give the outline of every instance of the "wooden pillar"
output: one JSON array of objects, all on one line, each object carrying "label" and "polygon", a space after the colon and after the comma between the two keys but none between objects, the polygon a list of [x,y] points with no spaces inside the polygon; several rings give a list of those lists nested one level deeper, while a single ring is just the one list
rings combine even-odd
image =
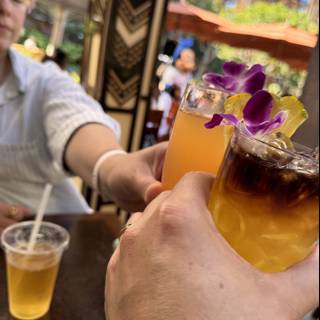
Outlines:
[{"label": "wooden pillar", "polygon": [[151,83],[154,72],[156,59],[165,10],[166,10],[167,0],[118,0],[113,2],[113,11],[111,17],[111,22],[109,26],[107,48],[105,58],[105,63],[103,87],[103,95],[100,101],[106,112],[115,118],[121,123],[122,131],[122,138],[121,142],[124,148],[130,151],[140,149],[142,138],[146,115],[148,109],[151,87]]},{"label": "wooden pillar", "polygon": [[309,118],[298,130],[294,137],[294,141],[298,142],[305,145],[313,148],[319,145],[319,40],[318,40],[316,48],[313,50],[309,65],[307,78],[302,97],[301,99],[305,106],[309,114]]},{"label": "wooden pillar", "polygon": [[[168,0],[91,0],[89,12],[90,18],[86,24],[86,36],[83,69],[83,83],[88,92],[100,102],[106,113],[113,117],[121,124],[122,132],[121,144],[127,151],[133,151],[141,149],[146,118],[148,111],[152,85],[161,33]],[[87,197],[92,206],[92,201]]]},{"label": "wooden pillar", "polygon": [[69,12],[69,10],[64,7],[63,6],[58,4],[54,7],[52,11],[53,23],[53,27],[50,39],[50,42],[46,50],[46,53],[50,56],[54,54],[54,52],[62,43],[64,35],[66,23],[68,18]]}]

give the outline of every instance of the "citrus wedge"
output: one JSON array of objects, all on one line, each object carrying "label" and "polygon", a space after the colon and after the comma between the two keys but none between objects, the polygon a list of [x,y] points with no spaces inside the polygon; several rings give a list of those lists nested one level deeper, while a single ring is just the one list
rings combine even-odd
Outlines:
[{"label": "citrus wedge", "polygon": [[273,105],[272,116],[276,114],[281,111],[285,111],[287,114],[287,119],[281,127],[276,130],[282,133],[289,137],[291,137],[301,125],[304,122],[308,119],[308,114],[303,105],[296,97],[292,96],[287,96],[280,99],[274,96],[274,101]]},{"label": "citrus wedge", "polygon": [[224,104],[225,113],[227,113],[235,115],[238,119],[242,119],[243,117],[243,110],[247,103],[251,97],[251,95],[247,93],[242,93],[231,96],[227,99]]}]

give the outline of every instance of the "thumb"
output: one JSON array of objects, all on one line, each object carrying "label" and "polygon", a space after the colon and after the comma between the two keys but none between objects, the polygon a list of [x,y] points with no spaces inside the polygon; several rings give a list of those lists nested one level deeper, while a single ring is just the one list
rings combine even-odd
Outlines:
[{"label": "thumb", "polygon": [[281,278],[276,280],[283,284],[281,286],[283,290],[286,290],[286,295],[290,295],[291,299],[290,303],[296,311],[300,310],[303,314],[302,316],[313,310],[318,306],[319,302],[319,246],[316,246],[310,256],[303,261],[297,264],[283,273],[277,274]]},{"label": "thumb", "polygon": [[162,184],[159,182],[157,181],[149,185],[145,192],[145,194],[144,199],[146,204],[148,204],[153,200],[163,191],[164,191]]}]

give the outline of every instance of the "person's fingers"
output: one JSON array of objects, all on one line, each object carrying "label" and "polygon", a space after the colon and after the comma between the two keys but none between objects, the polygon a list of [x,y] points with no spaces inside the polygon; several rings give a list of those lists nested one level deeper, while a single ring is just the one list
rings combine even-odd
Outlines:
[{"label": "person's fingers", "polygon": [[145,170],[138,178],[138,183],[141,188],[144,200],[148,203],[152,200],[162,191],[160,187],[160,183],[165,155],[167,149],[168,143],[164,142],[143,150],[138,153],[142,155],[143,160],[146,165]]},{"label": "person's fingers", "polygon": [[214,180],[212,176],[206,173],[200,172],[190,172],[183,177],[178,183],[172,191],[169,201],[175,201],[175,200],[189,204],[195,204],[198,206],[202,206],[207,207],[208,202],[210,193],[212,186]]},{"label": "person's fingers", "polygon": [[149,149],[144,149],[147,150],[147,155],[150,159],[153,166],[153,170],[156,174],[156,177],[160,179],[162,172],[164,162],[166,153],[168,146],[168,142],[162,142],[155,145]]},{"label": "person's fingers", "polygon": [[319,246],[316,246],[310,256],[303,261],[297,264],[286,271],[277,275],[275,279],[278,284],[282,285],[288,289],[286,290],[290,290],[291,294],[298,299],[300,304],[303,300],[305,303],[305,309],[306,313],[315,308],[316,308],[319,303]]},{"label": "person's fingers", "polygon": [[31,212],[29,209],[20,207],[12,206],[10,206],[8,212],[8,217],[11,218],[16,221],[20,221],[25,218],[31,216]]},{"label": "person's fingers", "polygon": [[8,204],[0,204],[0,213],[1,215],[6,217],[6,218],[18,221],[22,220],[24,218],[29,217],[33,214],[32,213],[30,209],[14,205]]},{"label": "person's fingers", "polygon": [[164,191],[162,184],[160,182],[156,181],[148,186],[145,192],[145,199],[144,199],[146,204],[148,204],[156,198],[160,193]]},{"label": "person's fingers", "polygon": [[131,215],[128,220],[125,226],[126,229],[134,225],[141,219],[142,214],[141,212],[137,212],[132,214]]}]

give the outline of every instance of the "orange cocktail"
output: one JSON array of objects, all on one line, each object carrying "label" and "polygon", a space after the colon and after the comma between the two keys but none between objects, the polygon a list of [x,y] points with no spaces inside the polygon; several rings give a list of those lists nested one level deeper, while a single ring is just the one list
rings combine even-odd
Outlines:
[{"label": "orange cocktail", "polygon": [[209,172],[216,175],[223,158],[226,146],[228,142],[226,131],[229,130],[222,126],[209,130],[204,127],[205,123],[209,121],[214,113],[223,110],[223,105],[226,98],[226,93],[192,82],[187,88],[185,93],[179,110],[176,117],[167,152],[162,177],[162,182],[165,189],[172,189],[182,176],[189,171],[202,171]]},{"label": "orange cocktail", "polygon": [[319,200],[318,196],[319,176],[319,163],[305,147],[297,152],[284,150],[272,146],[247,135],[237,130],[231,141],[229,148],[210,197],[209,208],[212,213],[216,226],[235,251],[253,265],[265,272],[281,272],[309,255],[318,237],[318,220]]}]

